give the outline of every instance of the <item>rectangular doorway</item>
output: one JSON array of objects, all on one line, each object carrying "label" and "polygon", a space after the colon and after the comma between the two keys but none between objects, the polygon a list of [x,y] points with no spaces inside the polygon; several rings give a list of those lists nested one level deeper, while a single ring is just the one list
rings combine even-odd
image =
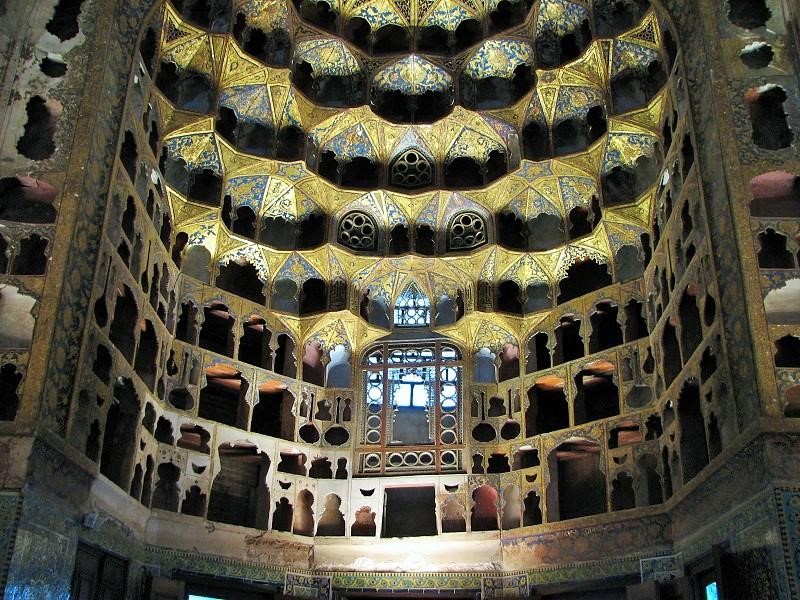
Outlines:
[{"label": "rectangular doorway", "polygon": [[435,488],[431,486],[422,486],[418,487],[389,487],[384,490],[384,504],[383,521],[381,538],[430,536],[437,535]]}]

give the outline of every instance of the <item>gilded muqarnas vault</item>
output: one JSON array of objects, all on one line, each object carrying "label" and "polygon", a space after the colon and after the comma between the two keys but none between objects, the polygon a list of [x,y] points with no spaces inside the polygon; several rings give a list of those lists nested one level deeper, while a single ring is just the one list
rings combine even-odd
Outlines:
[{"label": "gilded muqarnas vault", "polygon": [[797,6],[775,0],[651,4],[645,0],[430,1],[194,0],[155,2],[5,2],[3,178],[0,182],[0,440],[4,491],[1,496],[7,598],[126,597],[184,598],[191,590],[220,594],[252,581],[251,594],[327,597],[389,592],[494,597],[708,598],[714,583],[723,598],[788,598],[798,594],[796,557],[800,476],[794,461],[800,406],[800,324]]}]

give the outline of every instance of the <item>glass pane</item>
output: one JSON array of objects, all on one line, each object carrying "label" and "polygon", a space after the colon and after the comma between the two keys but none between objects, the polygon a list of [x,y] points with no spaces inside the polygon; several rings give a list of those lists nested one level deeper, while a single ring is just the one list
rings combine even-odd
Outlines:
[{"label": "glass pane", "polygon": [[459,380],[460,374],[460,367],[442,367],[440,371],[440,403],[443,410],[450,411],[456,408],[458,401]]},{"label": "glass pane", "polygon": [[392,368],[388,370],[390,405],[392,407],[391,434],[392,443],[407,445],[432,444],[431,434],[430,411],[434,387],[435,371],[433,367],[410,367],[408,368]]},{"label": "glass pane", "polygon": [[406,353],[403,349],[398,349],[391,352],[389,359],[389,363],[401,363],[405,362]]},{"label": "glass pane", "polygon": [[366,396],[368,405],[371,407],[375,406],[380,407],[383,403],[383,374],[380,372],[366,372]]},{"label": "glass pane", "polygon": [[441,357],[443,361],[451,361],[460,359],[459,354],[456,349],[450,346],[443,346],[441,350]]},{"label": "glass pane", "polygon": [[434,352],[433,348],[426,347],[428,348],[399,348],[392,351],[389,355],[389,360],[390,364],[404,364],[424,362],[433,362],[434,358]]},{"label": "glass pane", "polygon": [[705,600],[718,600],[719,597],[718,594],[717,582],[711,582],[706,585],[705,592]]},{"label": "glass pane", "polygon": [[394,407],[412,406],[423,407],[429,407],[433,386],[433,367],[412,367],[410,368],[392,368],[388,370],[391,397],[390,404]]}]

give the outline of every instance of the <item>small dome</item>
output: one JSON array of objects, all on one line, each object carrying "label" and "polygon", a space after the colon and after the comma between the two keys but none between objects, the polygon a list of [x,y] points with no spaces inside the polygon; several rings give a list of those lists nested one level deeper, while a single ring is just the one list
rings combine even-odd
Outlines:
[{"label": "small dome", "polygon": [[534,52],[530,44],[514,40],[504,39],[491,39],[481,44],[468,61],[463,71],[465,75],[474,80],[484,79],[490,77],[499,77],[505,79],[510,79],[514,77],[516,68],[522,65],[534,65]]},{"label": "small dome", "polygon": [[417,55],[410,55],[386,67],[378,72],[374,79],[374,86],[382,91],[391,90],[397,91],[410,95],[420,95],[427,92],[442,92],[452,88],[453,82],[452,77],[442,68]]},{"label": "small dome", "polygon": [[430,11],[422,18],[418,24],[419,27],[439,27],[447,31],[455,31],[461,23],[469,19],[474,19],[478,18],[477,13],[471,12],[465,7],[450,0],[443,0],[438,3],[434,9]]},{"label": "small dome", "polygon": [[326,38],[321,38],[300,42],[296,48],[294,58],[295,65],[305,61],[311,65],[313,77],[331,76],[346,77],[361,74],[361,68],[355,57],[344,42],[338,39]]}]

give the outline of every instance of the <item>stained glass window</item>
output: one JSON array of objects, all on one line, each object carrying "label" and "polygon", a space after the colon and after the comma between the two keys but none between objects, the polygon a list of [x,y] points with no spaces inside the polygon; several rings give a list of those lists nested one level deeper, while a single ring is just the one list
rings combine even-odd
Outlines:
[{"label": "stained glass window", "polygon": [[400,295],[395,302],[394,317],[394,325],[400,327],[422,327],[430,325],[430,300],[416,285],[410,284]]},{"label": "stained glass window", "polygon": [[[446,447],[459,443],[461,424],[462,366],[460,353],[454,346],[440,341],[439,342],[384,343],[367,353],[364,360],[364,381],[365,403],[362,444],[373,447],[382,446],[389,448],[423,446],[442,446],[442,452],[453,452]],[[436,467],[432,458],[427,467]],[[424,465],[419,464],[414,467],[418,470]]]}]

